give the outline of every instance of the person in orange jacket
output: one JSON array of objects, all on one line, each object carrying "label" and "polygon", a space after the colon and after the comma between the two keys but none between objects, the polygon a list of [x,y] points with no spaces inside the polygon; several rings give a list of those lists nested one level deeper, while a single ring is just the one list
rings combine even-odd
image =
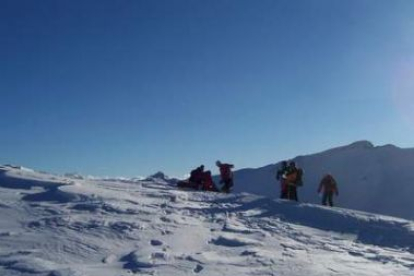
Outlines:
[{"label": "person in orange jacket", "polygon": [[331,174],[326,174],[322,179],[319,186],[318,191],[320,194],[323,190],[322,201],[322,205],[328,205],[332,207],[333,205],[333,199],[334,193],[337,197],[339,194],[337,184],[336,180],[335,180]]},{"label": "person in orange jacket", "polygon": [[216,161],[216,165],[219,167],[221,179],[219,184],[223,184],[221,191],[225,193],[229,193],[234,184],[233,177],[233,172],[230,170],[235,167],[233,166],[235,165],[231,164],[221,163],[220,161]]},{"label": "person in orange jacket", "polygon": [[284,186],[286,190],[286,197],[284,198],[291,200],[298,201],[298,198],[297,187],[303,185],[303,171],[302,169],[297,167],[295,162],[291,161],[288,166],[284,174],[283,175]]}]

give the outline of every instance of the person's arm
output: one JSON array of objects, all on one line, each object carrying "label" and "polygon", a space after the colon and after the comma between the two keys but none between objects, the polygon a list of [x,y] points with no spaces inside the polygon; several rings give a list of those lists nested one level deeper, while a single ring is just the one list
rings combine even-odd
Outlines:
[{"label": "person's arm", "polygon": [[324,179],[322,179],[319,185],[319,187],[317,191],[317,193],[321,193],[323,187]]},{"label": "person's arm", "polygon": [[338,186],[336,181],[334,180],[333,179],[335,189],[335,193],[337,197],[339,194]]},{"label": "person's arm", "polygon": [[282,174],[281,170],[278,170],[276,174],[276,180],[280,180],[281,174]]}]

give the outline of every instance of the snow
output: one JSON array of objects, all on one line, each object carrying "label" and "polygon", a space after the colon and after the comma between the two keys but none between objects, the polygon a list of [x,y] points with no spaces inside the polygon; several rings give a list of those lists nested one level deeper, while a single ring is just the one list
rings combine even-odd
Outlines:
[{"label": "snow", "polygon": [[0,170],[0,275],[80,276],[171,275],[319,275],[414,275],[414,221],[341,208],[329,208],[309,203],[296,203],[259,195],[244,193],[225,194],[179,190],[165,182],[165,177],[142,180],[105,180],[53,175],[4,165]]},{"label": "snow", "polygon": [[[304,186],[298,189],[299,201],[320,204],[320,199],[317,195],[318,184],[326,173],[331,173],[338,182],[339,196],[333,200],[338,206],[414,220],[414,202],[412,198],[414,191],[414,149],[403,149],[391,145],[375,146],[369,141],[359,141],[352,144],[305,156],[299,156],[293,159],[304,171]],[[235,192],[246,192],[274,197],[278,197],[280,192],[280,184],[276,181],[275,176],[280,164],[276,163],[255,169],[243,169],[235,172]]]}]

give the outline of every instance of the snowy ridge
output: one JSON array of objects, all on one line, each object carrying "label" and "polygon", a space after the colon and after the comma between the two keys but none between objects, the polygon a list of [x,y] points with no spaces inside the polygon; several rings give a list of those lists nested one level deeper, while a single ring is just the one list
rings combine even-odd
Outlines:
[{"label": "snowy ridge", "polygon": [[[404,218],[414,220],[414,202],[412,198],[414,191],[414,171],[411,166],[414,162],[414,149],[402,149],[391,145],[375,146],[367,141],[359,141],[352,144],[305,156],[299,156],[293,159],[305,171],[304,178],[304,186],[299,189],[299,201],[319,204],[320,200],[316,192],[320,181],[327,172],[333,174],[339,185],[340,196],[335,200],[338,206]],[[280,187],[275,177],[279,164],[272,164],[258,169],[245,169],[235,172],[235,191],[240,192],[246,192],[275,197],[279,197]]]},{"label": "snowy ridge", "polygon": [[310,204],[299,204],[245,193],[229,195],[178,190],[162,181],[116,182],[97,180],[71,180],[50,175],[10,168],[1,168],[0,184],[0,275],[83,276],[117,276],[135,273],[139,275],[308,275],[414,275],[414,222],[406,220],[339,208],[332,209]]}]

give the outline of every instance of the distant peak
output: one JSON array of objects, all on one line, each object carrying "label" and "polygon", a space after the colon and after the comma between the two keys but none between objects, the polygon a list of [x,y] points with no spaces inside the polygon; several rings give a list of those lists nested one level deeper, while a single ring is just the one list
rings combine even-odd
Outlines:
[{"label": "distant peak", "polygon": [[352,148],[365,149],[369,149],[374,148],[373,142],[372,144],[370,141],[364,140],[360,140],[362,141],[357,141],[347,146],[347,147]]},{"label": "distant peak", "polygon": [[167,179],[169,178],[162,172],[160,171],[150,176],[149,178],[156,179],[168,180]]},{"label": "distant peak", "polygon": [[164,174],[164,173],[160,171],[144,179],[144,181],[152,181],[166,183],[171,185],[175,185],[179,180],[175,178],[171,178]]},{"label": "distant peak", "polygon": [[151,175],[144,179],[146,181],[160,181],[169,182],[170,180],[170,178],[162,172],[160,171],[156,172],[156,173]]},{"label": "distant peak", "polygon": [[364,140],[360,140],[362,141],[357,141],[347,145],[333,148],[325,151],[323,153],[333,152],[342,151],[357,150],[361,150],[374,149],[375,147],[370,141]]},{"label": "distant peak", "polygon": [[7,165],[1,165],[0,167],[6,169],[12,169],[24,171],[30,172],[34,172],[34,170],[30,168],[25,167],[17,165],[9,164],[5,164]]},{"label": "distant peak", "polygon": [[381,148],[396,149],[400,149],[400,148],[392,144],[387,144],[379,147]]}]

